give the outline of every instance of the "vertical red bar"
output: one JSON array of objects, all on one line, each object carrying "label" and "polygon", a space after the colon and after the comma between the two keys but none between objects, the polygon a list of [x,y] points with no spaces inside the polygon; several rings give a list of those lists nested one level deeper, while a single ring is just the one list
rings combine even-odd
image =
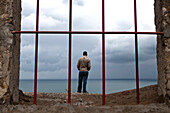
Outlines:
[{"label": "vertical red bar", "polygon": [[[71,53],[72,41],[72,37],[70,32],[69,35],[69,60],[68,73],[68,103],[71,103]],[[70,0],[69,16],[69,32],[73,31],[72,30],[72,0]]]},{"label": "vertical red bar", "polygon": [[[103,91],[103,97],[102,95],[103,99],[103,103],[101,104],[105,105],[105,35],[103,32],[102,37],[102,79],[103,83],[102,87]],[[106,31],[105,30],[105,13],[104,15],[105,11],[104,9],[106,9],[104,7],[105,3],[104,5],[104,0],[102,0],[102,32]]]},{"label": "vertical red bar", "polygon": [[[137,99],[137,104],[139,104],[139,71],[138,64],[139,66],[138,61],[138,37],[136,33],[135,36],[135,52],[136,66],[136,85]],[[137,6],[136,8],[137,3],[136,5],[136,0],[134,0],[134,16],[135,28],[135,32],[137,32]]]},{"label": "vertical red bar", "polygon": [[[36,33],[35,46],[35,70],[34,75],[35,73],[34,80],[34,104],[36,104],[37,96],[37,66],[38,62],[37,64],[38,58],[38,33]],[[36,31],[38,31],[39,25],[39,0],[37,0],[37,8],[36,21]]]}]

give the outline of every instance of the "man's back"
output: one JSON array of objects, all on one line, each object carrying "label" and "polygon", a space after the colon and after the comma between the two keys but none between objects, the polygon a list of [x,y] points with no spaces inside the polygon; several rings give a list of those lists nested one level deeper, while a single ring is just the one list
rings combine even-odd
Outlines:
[{"label": "man's back", "polygon": [[78,61],[77,66],[77,67],[79,71],[89,71],[91,67],[91,63],[89,58],[86,56],[81,57]]}]

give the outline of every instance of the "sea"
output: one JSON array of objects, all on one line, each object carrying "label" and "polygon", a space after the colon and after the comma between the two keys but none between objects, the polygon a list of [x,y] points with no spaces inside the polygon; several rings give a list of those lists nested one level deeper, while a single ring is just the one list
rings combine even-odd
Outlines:
[{"label": "sea", "polygon": [[[42,79],[37,81],[37,92],[55,93],[67,93],[68,91],[68,80],[66,79]],[[105,88],[106,94],[114,93],[127,90],[134,89],[136,88],[136,80],[132,79],[109,79],[105,80]],[[87,91],[92,94],[102,94],[102,80],[98,79],[88,79],[87,84]],[[34,80],[27,80],[29,79],[25,80],[20,80],[20,84],[19,88],[24,92],[34,92]],[[145,87],[145,86],[157,84],[157,80],[153,79],[140,79],[139,82],[139,87]],[[71,91],[72,93],[77,91],[78,80],[77,79],[73,79],[72,81],[71,79]]]}]

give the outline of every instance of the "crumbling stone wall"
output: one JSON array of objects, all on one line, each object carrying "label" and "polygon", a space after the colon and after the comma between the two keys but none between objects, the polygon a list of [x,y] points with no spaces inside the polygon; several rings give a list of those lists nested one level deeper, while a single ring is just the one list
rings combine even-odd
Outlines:
[{"label": "crumbling stone wall", "polygon": [[18,103],[19,99],[19,78],[20,54],[20,35],[13,35],[11,32],[11,31],[16,30],[16,31],[20,30],[21,16],[21,0],[0,0],[0,104],[9,104]]},{"label": "crumbling stone wall", "polygon": [[[21,0],[0,0],[0,104],[7,104],[18,103],[19,99],[19,86],[20,54],[20,35],[12,34],[11,31],[19,31],[20,29],[21,17]],[[155,17],[156,31],[158,32],[162,32],[165,34],[163,35],[158,35],[157,40],[157,54],[158,74],[158,93],[160,97],[162,96],[170,106],[170,0],[155,0]]]},{"label": "crumbling stone wall", "polygon": [[161,32],[165,33],[161,36],[160,34],[157,38],[157,56],[158,74],[158,92],[159,96],[164,98],[166,102],[170,105],[170,0],[155,0],[155,18],[156,30],[157,32]]}]

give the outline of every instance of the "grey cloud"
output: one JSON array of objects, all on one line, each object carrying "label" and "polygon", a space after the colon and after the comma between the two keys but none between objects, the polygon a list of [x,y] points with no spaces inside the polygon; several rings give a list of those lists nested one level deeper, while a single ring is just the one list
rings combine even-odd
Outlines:
[{"label": "grey cloud", "polygon": [[[69,14],[68,16],[69,12],[70,11],[64,12],[63,10],[63,13],[55,12],[56,11],[51,8],[48,8],[48,10],[46,9],[42,9],[42,11],[45,15],[45,16],[49,17],[53,17],[52,18],[61,22],[68,22]],[[49,11],[50,9],[50,13]],[[41,18],[40,17],[40,19],[41,19]]]},{"label": "grey cloud", "polygon": [[[122,54],[117,54],[117,52],[112,52],[114,53],[107,54],[106,59],[108,60],[105,60],[109,63],[125,63],[134,62],[134,55],[132,54],[120,53]],[[107,56],[108,56],[108,57],[107,58]]]},{"label": "grey cloud", "polygon": [[140,55],[144,54],[146,56],[156,55],[156,46],[152,45],[149,45],[151,46],[140,48],[139,49],[139,54],[142,54]]},{"label": "grey cloud", "polygon": [[[39,56],[38,65],[40,73],[42,71],[54,71],[64,69],[67,67],[67,58],[65,54],[65,56],[53,55],[52,53],[48,53],[44,54],[45,53],[39,53]],[[21,62],[21,70],[26,71],[33,71],[34,61],[34,57],[24,56],[26,57],[22,57]],[[59,54],[62,54],[60,51]]]},{"label": "grey cloud", "polygon": [[84,4],[84,0],[75,0],[74,2],[76,5],[83,6]]},{"label": "grey cloud", "polygon": [[21,46],[22,48],[29,45],[33,45],[34,43],[35,35],[27,35],[29,34],[25,35],[22,34],[21,37]]},{"label": "grey cloud", "polygon": [[[156,47],[154,46],[149,46],[144,48],[140,51],[141,53],[141,54],[145,53],[144,54],[152,55],[156,54]],[[140,49],[140,48],[139,47],[139,49]]]},{"label": "grey cloud", "polygon": [[[122,51],[124,50],[118,50],[108,51],[106,54],[106,61],[109,63],[116,63],[120,64],[118,63],[123,63],[123,64],[135,62],[135,49],[133,49],[126,51],[127,50]],[[139,52],[139,62],[143,62],[147,61],[154,60],[156,59],[155,54],[156,54],[155,51],[156,48],[152,47],[148,48],[144,49],[146,50],[140,51]]]},{"label": "grey cloud", "polygon": [[59,50],[57,49],[61,50],[58,48],[62,48],[64,45],[64,49],[67,45],[68,37],[68,35],[54,35],[50,34],[50,35],[45,34],[43,35],[39,35],[39,38],[40,50],[42,46],[43,47],[42,52],[44,49],[48,49],[48,51],[50,51],[52,50],[47,48],[50,47],[54,46],[53,47],[53,48]]},{"label": "grey cloud", "polygon": [[[35,6],[33,7],[34,6],[28,3],[24,3],[23,1],[22,11],[22,15],[25,16],[29,16],[31,14],[36,12],[36,7]],[[35,3],[33,4],[36,4],[36,0]]]},{"label": "grey cloud", "polygon": [[[40,52],[39,57],[40,66],[39,71],[54,71],[64,69],[67,67],[67,50],[63,49],[59,51],[60,50],[56,50],[56,48],[50,47],[52,48],[48,48],[53,50],[48,52],[48,49],[47,50],[46,48],[47,52],[43,51],[45,52]],[[66,52],[63,52],[64,51]],[[55,54],[56,53],[58,54]]]},{"label": "grey cloud", "polygon": [[[106,46],[106,62],[108,63],[125,64],[130,63],[134,63],[135,61],[135,50],[134,39],[131,38],[127,36],[128,37],[120,36],[122,37],[118,36],[114,41],[114,36],[112,41],[107,41]],[[138,50],[139,58],[139,62],[150,62],[148,61],[154,62],[156,58],[156,45],[154,39],[156,38],[152,37],[149,37],[140,42]],[[102,55],[101,50],[99,50],[94,53],[97,54],[96,60],[99,61],[100,59],[101,53]],[[141,36],[140,38],[142,38]],[[113,44],[113,48],[112,46]]]},{"label": "grey cloud", "polygon": [[66,66],[64,66],[59,62],[57,62],[52,64],[46,63],[48,62],[44,63],[40,62],[39,65],[39,72],[46,71],[51,71],[51,72],[55,71],[59,71],[63,69],[66,69]]},{"label": "grey cloud", "polygon": [[134,63],[130,63],[126,64],[128,63],[124,64],[112,64],[106,63],[106,78],[124,78],[122,79],[130,78],[134,78],[135,76],[134,77],[135,71],[135,67]]},{"label": "grey cloud", "polygon": [[[39,40],[39,71],[54,71],[58,70],[65,69],[67,65],[67,39],[63,37],[66,37],[64,36],[51,35],[53,36],[48,35],[48,38],[47,36],[40,35]],[[34,66],[33,68],[34,64],[34,40],[30,38],[33,36],[28,36],[24,37],[23,35],[22,40],[21,57],[21,70],[24,71],[31,71],[32,73]]]},{"label": "grey cloud", "polygon": [[[81,6],[85,5],[84,4],[84,0],[74,0],[74,4]],[[64,4],[68,4],[69,0],[64,0],[62,1]]]},{"label": "grey cloud", "polygon": [[152,30],[153,28],[153,26],[146,24],[144,24],[143,27],[145,29]]},{"label": "grey cloud", "polygon": [[[153,39],[151,40],[146,39],[146,41],[144,41],[140,44],[139,42],[139,50],[141,53],[150,54],[151,55],[152,53],[152,55],[156,54],[156,44],[155,37],[148,37]],[[141,36],[140,38],[142,38]]]},{"label": "grey cloud", "polygon": [[68,0],[63,0],[62,3],[67,4],[68,4]]},{"label": "grey cloud", "polygon": [[33,13],[34,13],[36,12],[32,9],[26,9],[24,8],[22,12],[23,16],[28,16]]},{"label": "grey cloud", "polygon": [[139,66],[139,77],[142,78],[147,78],[152,79],[150,78],[154,79],[152,78],[157,79],[158,74],[157,69],[156,58],[155,61],[150,61],[149,63],[141,64]]},{"label": "grey cloud", "polygon": [[[139,59],[143,61],[149,61],[153,62],[154,61],[155,63],[156,59],[156,39],[155,38],[157,37],[153,36],[139,36],[139,40],[140,38],[139,43]],[[146,39],[143,39],[144,38]]]},{"label": "grey cloud", "polygon": [[123,20],[115,22],[116,23],[113,27],[112,30],[122,30],[126,31],[131,29],[133,26],[132,21],[128,21]]},{"label": "grey cloud", "polygon": [[32,45],[26,45],[28,46],[21,47],[21,56],[20,61],[21,59],[20,63],[21,71],[28,71],[33,72],[34,64],[34,49],[25,49],[29,46],[34,46]]},{"label": "grey cloud", "polygon": [[33,59],[25,59],[21,60],[21,62],[20,67],[21,71],[26,71],[33,72],[34,68],[34,66]]},{"label": "grey cloud", "polygon": [[74,19],[73,24],[73,30],[80,30],[80,31],[82,30],[91,31],[89,30],[98,31],[96,30],[101,31],[100,27],[101,29],[101,23],[97,23],[96,25],[96,20],[95,20],[90,17],[84,16],[85,17],[76,18]]}]

